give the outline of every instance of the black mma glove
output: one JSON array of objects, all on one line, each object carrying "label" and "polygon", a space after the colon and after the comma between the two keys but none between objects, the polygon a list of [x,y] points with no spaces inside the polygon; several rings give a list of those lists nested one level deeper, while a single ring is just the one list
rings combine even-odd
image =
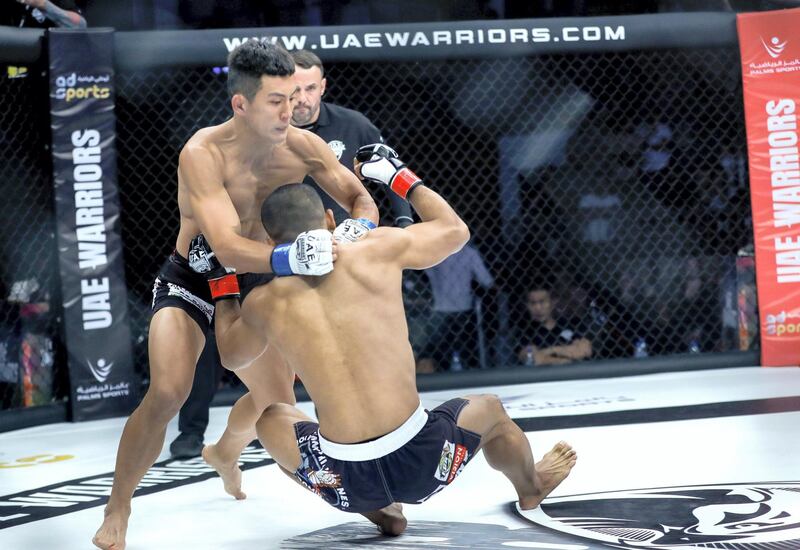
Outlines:
[{"label": "black mma glove", "polygon": [[197,273],[203,274],[208,282],[212,298],[214,302],[221,299],[240,298],[239,284],[234,269],[223,267],[203,235],[199,234],[190,241],[188,260],[191,268]]}]

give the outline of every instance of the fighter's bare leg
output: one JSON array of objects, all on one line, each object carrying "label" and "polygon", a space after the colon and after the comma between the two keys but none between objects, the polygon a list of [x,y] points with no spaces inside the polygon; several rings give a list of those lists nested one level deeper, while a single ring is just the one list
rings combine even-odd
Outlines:
[{"label": "fighter's bare leg", "polygon": [[251,394],[249,392],[237,400],[230,412],[226,429],[217,444],[206,445],[202,450],[202,456],[205,462],[213,467],[223,481],[224,490],[238,500],[246,499],[246,495],[241,489],[242,473],[238,465],[239,454],[235,449],[243,448],[251,441],[256,438],[255,425],[259,413],[255,408]]},{"label": "fighter's bare leg", "polygon": [[120,440],[116,460],[114,480],[110,497],[104,513],[104,520],[92,541],[98,548],[120,550],[124,549],[127,526],[133,492],[143,476],[157,458],[163,446],[167,424],[179,411],[191,391],[194,369],[205,342],[203,333],[197,324],[184,311],[170,307],[159,310],[152,318],[149,333],[150,387],[143,400],[127,421]]},{"label": "fighter's bare leg", "polygon": [[205,446],[202,454],[205,461],[216,470],[222,479],[226,491],[237,499],[243,499],[247,496],[241,489],[241,471],[238,465],[238,458],[246,446],[257,437],[255,425],[265,408],[272,403],[287,403],[292,405],[296,402],[293,389],[294,373],[288,366],[275,346],[271,346],[247,368],[235,372],[250,391],[238,400],[230,412],[226,429],[217,444]]},{"label": "fighter's bare leg", "polygon": [[[274,403],[265,410],[258,421],[256,426],[259,439],[264,447],[276,461],[283,472],[296,482],[300,484],[293,474],[301,464],[301,458],[294,429],[294,423],[312,420],[298,409],[291,405],[280,403]],[[402,512],[402,505],[397,502],[378,510],[361,514],[379,527],[383,534],[395,536],[403,532],[406,528],[407,522]]]},{"label": "fighter's bare leg", "polygon": [[465,397],[470,401],[461,411],[458,421],[459,426],[482,435],[480,447],[483,451],[490,466],[504,474],[513,484],[517,492],[521,509],[531,509],[537,507],[569,474],[577,459],[575,451],[565,442],[559,442],[535,464],[528,439],[522,431],[508,416],[498,398],[492,395],[478,395]]}]

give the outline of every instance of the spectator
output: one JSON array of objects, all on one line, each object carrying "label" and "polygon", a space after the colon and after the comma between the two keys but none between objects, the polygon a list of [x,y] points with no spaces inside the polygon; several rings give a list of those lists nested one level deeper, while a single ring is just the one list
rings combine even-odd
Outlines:
[{"label": "spectator", "polygon": [[4,410],[18,405],[20,394],[19,388],[20,366],[19,333],[19,305],[6,300],[5,284],[0,279],[0,410]]},{"label": "spectator", "polygon": [[452,255],[439,264],[424,271],[431,284],[434,304],[431,318],[432,334],[426,346],[419,354],[420,359],[417,365],[418,372],[432,372],[437,366],[441,369],[457,370],[476,367],[479,363],[478,328],[474,307],[476,296],[473,284],[477,283],[478,288],[489,289],[494,285],[494,280],[477,249],[468,244],[458,252]]},{"label": "spectator", "polygon": [[578,323],[555,318],[553,314],[555,304],[550,286],[541,282],[530,285],[527,292],[527,308],[531,322],[522,329],[517,355],[518,359],[526,365],[547,365],[567,363],[587,358],[592,355],[592,343],[578,332]]},{"label": "spectator", "polygon": [[[48,290],[42,287],[36,278],[14,281],[9,293],[8,302],[17,306],[21,333],[19,340],[20,353],[19,364],[22,377],[22,404],[26,407],[47,404],[53,399],[53,373],[54,359],[52,338],[54,318],[50,313],[50,304],[51,298]],[[10,351],[6,345],[6,354]]]},{"label": "spectator", "polygon": [[403,274],[402,286],[403,290],[403,301],[405,308],[409,331],[409,338],[416,360],[418,356],[418,351],[425,349],[431,335],[430,325],[432,294],[429,281],[423,271],[413,270],[406,270]]},{"label": "spectator", "polygon": [[7,26],[34,28],[48,28],[52,27],[75,28],[86,28],[87,24],[74,0],[17,0],[18,5],[13,4],[7,0],[5,2],[12,5],[6,7],[7,11],[2,23]]},{"label": "spectator", "polygon": [[593,358],[615,358],[631,356],[634,350],[634,336],[632,332],[635,327],[634,320],[630,312],[621,301],[609,291],[600,290],[595,287],[593,296],[588,305],[589,315],[584,336],[591,341],[593,350],[592,354]]},{"label": "spectator", "polygon": [[[17,0],[13,2],[9,0],[2,0],[6,5],[0,18],[0,25],[17,27],[34,28],[48,28],[52,27],[75,28],[86,28],[87,24],[74,0]],[[27,76],[28,68],[21,66],[7,65],[7,78],[23,78]]]},{"label": "spectator", "polygon": [[716,351],[720,344],[722,322],[719,313],[721,306],[717,289],[719,285],[717,281],[710,279],[703,262],[698,257],[688,257],[685,261],[684,276],[681,293],[673,310],[671,325],[674,329],[673,341],[674,351],[678,353],[694,353]]}]

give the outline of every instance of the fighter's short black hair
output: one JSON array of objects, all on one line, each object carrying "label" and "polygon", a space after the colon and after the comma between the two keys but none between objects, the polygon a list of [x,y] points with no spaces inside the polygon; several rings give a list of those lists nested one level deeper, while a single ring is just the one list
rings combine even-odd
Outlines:
[{"label": "fighter's short black hair", "polygon": [[324,67],[320,58],[312,52],[307,50],[298,50],[291,53],[296,66],[306,69],[309,69],[313,67],[317,67],[320,69],[321,75],[324,79],[325,74]]},{"label": "fighter's short black hair", "polygon": [[261,218],[263,226],[271,238],[277,243],[293,242],[299,234],[305,231],[323,228],[325,221],[325,212],[323,204],[316,190],[308,184],[288,184],[280,187],[271,193],[264,201],[261,208]]},{"label": "fighter's short black hair", "polygon": [[228,60],[228,69],[227,86],[230,96],[239,93],[251,101],[258,92],[261,85],[261,76],[292,76],[295,71],[295,64],[290,54],[281,47],[270,43],[257,40],[247,40],[229,53]]}]

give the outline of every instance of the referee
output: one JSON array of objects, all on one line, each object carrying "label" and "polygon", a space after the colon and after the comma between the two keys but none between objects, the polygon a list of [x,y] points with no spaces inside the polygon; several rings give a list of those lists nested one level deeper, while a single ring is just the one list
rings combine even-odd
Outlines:
[{"label": "referee", "polygon": [[[352,170],[355,153],[361,146],[383,141],[379,130],[362,114],[356,111],[321,101],[326,85],[321,60],[311,52],[300,50],[292,54],[296,65],[295,77],[300,88],[299,98],[293,111],[292,125],[314,132],[327,142],[340,162]],[[219,380],[220,362],[213,331],[209,331],[206,345],[198,361],[191,393],[181,409],[179,416],[179,434],[170,446],[171,457],[181,459],[200,456],[209,419],[209,408]],[[414,222],[408,202],[391,192],[387,191],[395,226],[404,227]],[[314,187],[321,197],[325,207],[333,210],[337,225],[349,217],[348,213],[318,187],[312,178],[307,177],[304,182]]]},{"label": "referee", "polygon": [[[294,108],[292,118],[292,125],[313,132],[326,141],[341,163],[352,170],[354,156],[358,148],[364,145],[383,142],[380,132],[366,116],[356,111],[323,101],[322,97],[326,89],[326,80],[322,63],[319,57],[307,50],[299,50],[292,53],[296,66],[295,78],[300,88],[299,96]],[[387,192],[391,207],[395,226],[404,227],[413,223],[409,203],[393,193]],[[304,182],[314,187],[321,197],[325,208],[333,210],[337,225],[350,216],[347,212],[317,186],[311,177],[307,176]]]}]

